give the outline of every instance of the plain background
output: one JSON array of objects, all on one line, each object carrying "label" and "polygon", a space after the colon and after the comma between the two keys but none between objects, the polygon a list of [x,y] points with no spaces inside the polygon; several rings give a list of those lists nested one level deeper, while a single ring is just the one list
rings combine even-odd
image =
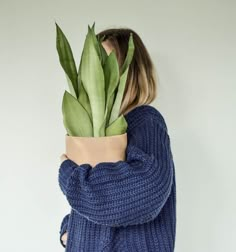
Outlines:
[{"label": "plain background", "polygon": [[159,76],[158,97],[153,104],[163,115],[168,126],[176,170],[177,196],[177,211],[176,252],[236,252],[235,238],[236,234],[236,206],[235,197],[236,185],[235,181],[236,171],[235,139],[236,77],[236,2],[228,0],[221,1],[215,0],[139,1],[68,1],[0,0],[0,86],[1,142],[0,191],[1,200],[0,225],[0,251],[9,252],[21,252],[64,251],[59,242],[59,226],[64,215],[70,212],[70,208],[59,188],[57,181],[60,156],[64,151],[64,137],[66,133],[62,121],[61,101],[67,84],[63,70],[60,65],[56,49],[55,21],[59,24],[69,40],[78,65],[88,26],[96,22],[95,33],[110,27],[127,27],[135,30],[141,37],[153,60]]}]

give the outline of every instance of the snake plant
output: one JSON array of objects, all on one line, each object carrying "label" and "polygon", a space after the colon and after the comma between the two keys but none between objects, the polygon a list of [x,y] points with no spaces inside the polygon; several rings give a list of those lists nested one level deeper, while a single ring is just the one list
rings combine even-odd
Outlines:
[{"label": "snake plant", "polygon": [[71,47],[65,35],[56,22],[56,45],[60,63],[65,73],[69,89],[69,93],[66,89],[63,96],[62,105],[63,123],[69,136],[94,137],[109,136],[123,134],[127,131],[127,123],[124,116],[119,114],[130,64],[133,58],[134,50],[133,36],[131,32],[128,43],[128,49],[125,60],[120,69],[116,55],[114,50],[108,55],[102,45],[102,38],[98,38],[95,33],[95,21],[91,28],[88,24],[88,31],[85,40],[78,70],[76,65]]}]

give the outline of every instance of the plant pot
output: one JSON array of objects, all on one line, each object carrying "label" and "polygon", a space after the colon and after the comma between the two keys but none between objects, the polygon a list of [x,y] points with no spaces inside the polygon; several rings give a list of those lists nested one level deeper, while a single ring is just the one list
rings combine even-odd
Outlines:
[{"label": "plant pot", "polygon": [[111,162],[124,161],[126,157],[125,155],[127,144],[127,133],[118,135],[99,137],[88,137],[70,136],[66,133],[66,153],[67,157],[79,165],[87,163],[93,167],[97,164],[101,162]]}]

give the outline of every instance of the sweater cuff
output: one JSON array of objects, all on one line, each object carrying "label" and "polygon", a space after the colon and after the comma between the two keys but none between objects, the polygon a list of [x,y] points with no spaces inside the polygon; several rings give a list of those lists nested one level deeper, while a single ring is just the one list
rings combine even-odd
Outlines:
[{"label": "sweater cuff", "polygon": [[63,219],[61,224],[59,233],[60,235],[59,237],[61,245],[65,248],[66,247],[63,242],[62,239],[62,237],[67,230],[69,218],[70,216],[70,214],[67,214]]},{"label": "sweater cuff", "polygon": [[70,177],[74,170],[77,165],[77,164],[72,161],[73,160],[67,159],[61,163],[59,170],[59,174],[58,178],[60,187],[63,193],[65,194],[65,190],[67,185],[68,178]]},{"label": "sweater cuff", "polygon": [[76,168],[82,169],[83,166],[86,169],[90,167],[91,167],[91,165],[87,163],[79,165],[70,159],[67,159],[63,161],[60,166],[59,171],[58,179],[59,185],[61,189],[65,196],[66,194],[67,188],[69,179],[72,175]]}]

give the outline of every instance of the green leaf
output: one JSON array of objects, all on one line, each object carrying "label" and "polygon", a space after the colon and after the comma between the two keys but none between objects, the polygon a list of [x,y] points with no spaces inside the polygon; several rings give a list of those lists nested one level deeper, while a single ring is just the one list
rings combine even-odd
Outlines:
[{"label": "green leaf", "polygon": [[134,46],[133,37],[132,33],[130,33],[130,35],[128,45],[128,50],[124,63],[121,68],[121,72],[120,75],[122,75],[126,70],[130,64],[132,60],[135,48]]},{"label": "green leaf", "polygon": [[102,45],[101,43],[101,39],[98,40],[98,38],[96,34],[95,33],[95,21],[91,29],[91,31],[93,39],[97,53],[101,62],[103,68],[106,59],[108,55],[107,55],[106,51]]},{"label": "green leaf", "polygon": [[126,132],[127,128],[128,125],[124,116],[122,115],[120,115],[113,123],[106,128],[106,136],[110,136],[124,134]]},{"label": "green leaf", "polygon": [[82,81],[80,81],[79,91],[79,95],[78,100],[80,103],[84,108],[88,114],[91,121],[92,121],[92,113],[90,104],[89,99],[89,97],[83,85]]},{"label": "green leaf", "polygon": [[[96,48],[91,28],[88,25],[88,32],[86,37],[82,56],[81,69],[81,80],[89,98],[92,114],[94,137],[98,137],[101,131],[101,127],[104,121],[105,105],[105,82],[103,70]],[[105,127],[104,130],[105,133]]]},{"label": "green leaf", "polygon": [[109,98],[116,88],[118,84],[119,80],[119,66],[114,49],[109,55],[106,60],[104,66],[103,71],[104,69],[105,83],[105,88],[107,95],[108,100]]},{"label": "green leaf", "polygon": [[86,111],[76,98],[69,93],[69,92],[65,91],[63,96],[62,107],[63,119],[63,123],[66,129],[67,129],[67,133],[71,136],[74,136],[89,137],[93,136],[93,129],[91,121]]},{"label": "green leaf", "polygon": [[76,98],[77,96],[74,89],[73,85],[70,79],[66,73],[65,74],[68,85],[70,93]]},{"label": "green leaf", "polygon": [[95,25],[95,21],[93,25],[91,29],[88,25],[88,29],[90,33],[91,39],[93,40],[94,46],[95,48],[100,61],[102,62],[101,50],[99,44],[99,42],[95,33],[95,29],[94,31]]},{"label": "green leaf", "polygon": [[126,57],[126,58],[120,72],[121,72],[120,81],[119,80],[118,90],[116,95],[114,104],[112,109],[111,114],[109,121],[109,125],[113,122],[118,118],[123,97],[128,74],[129,66],[132,60],[134,52],[134,46],[132,33],[130,33],[129,41],[128,46],[128,51]]},{"label": "green leaf", "polygon": [[108,56],[106,51],[100,42],[99,41],[99,46],[100,50],[101,60],[102,66],[104,66],[106,59]]},{"label": "green leaf", "polygon": [[[89,98],[87,93],[83,85],[83,83],[81,79],[81,64],[82,60],[81,60],[79,65],[78,74],[78,89],[79,93],[78,100],[80,103],[84,108],[87,112],[89,116],[91,121],[92,121],[92,114]],[[83,52],[82,53],[83,55]]]},{"label": "green leaf", "polygon": [[66,74],[66,77],[70,79],[70,81],[68,81],[69,87],[71,94],[77,98],[78,96],[77,76],[77,70],[75,62],[71,48],[69,43],[66,37],[59,26],[55,22],[56,26],[56,44],[57,50],[59,57],[60,63]]},{"label": "green leaf", "polygon": [[106,116],[107,118],[106,123],[106,127],[110,126],[109,125],[109,121],[111,116],[111,112],[115,101],[116,93],[117,95],[117,89],[119,88],[116,88],[115,92],[112,94],[109,100],[109,103],[107,107],[108,109],[106,112]]},{"label": "green leaf", "polygon": [[128,73],[129,67],[128,67],[125,72],[124,72],[120,78],[120,79],[119,83],[118,88],[115,99],[112,109],[109,121],[109,125],[117,119],[119,115],[120,111],[121,103],[123,98],[124,92],[125,87]]},{"label": "green leaf", "polygon": [[114,97],[113,95],[118,85],[119,81],[119,65],[117,60],[116,55],[114,51],[112,51],[106,59],[104,66],[104,70],[105,82],[106,98],[105,96],[106,104],[105,113],[106,121],[108,121],[107,114],[111,111],[113,104],[114,101],[110,102],[110,99]]}]

